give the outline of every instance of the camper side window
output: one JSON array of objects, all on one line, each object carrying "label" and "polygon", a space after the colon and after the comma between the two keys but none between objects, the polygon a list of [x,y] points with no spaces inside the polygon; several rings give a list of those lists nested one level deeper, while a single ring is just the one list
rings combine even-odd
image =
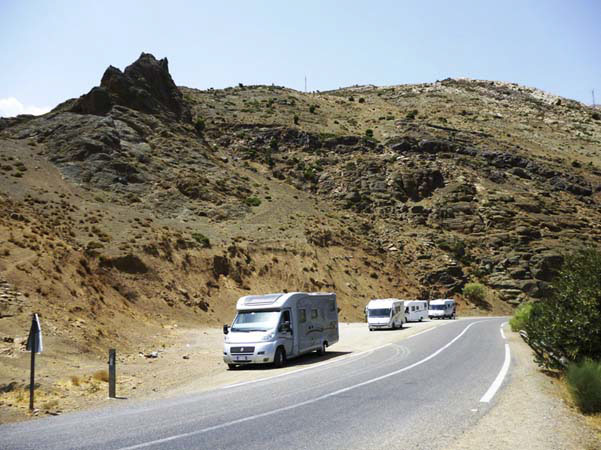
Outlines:
[{"label": "camper side window", "polygon": [[317,319],[318,317],[318,310],[316,309],[312,309],[311,312],[311,318],[313,319]]},{"label": "camper side window", "polygon": [[300,309],[299,311],[300,315],[299,322],[301,323],[305,323],[306,321],[306,310],[304,309]]},{"label": "camper side window", "polygon": [[329,310],[332,312],[336,311],[335,310],[335,305],[334,301],[331,301],[330,304]]}]

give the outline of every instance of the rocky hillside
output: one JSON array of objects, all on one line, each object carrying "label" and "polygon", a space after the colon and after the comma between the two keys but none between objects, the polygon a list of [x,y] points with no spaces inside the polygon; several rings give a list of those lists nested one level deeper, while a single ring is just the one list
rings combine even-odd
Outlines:
[{"label": "rocky hillside", "polygon": [[[275,86],[247,86],[205,91],[176,86],[169,73],[167,60],[145,54],[123,71],[109,66],[99,85],[78,99],[66,101],[46,115],[0,119],[0,278],[0,336],[5,336],[3,355],[17,351],[16,335],[25,332],[31,311],[41,312],[53,338],[96,353],[116,342],[125,347],[160,336],[167,327],[230,321],[237,297],[250,292],[297,290],[336,291],[344,320],[361,320],[364,303],[374,297],[431,298],[456,295],[464,311],[505,312],[528,298],[543,299],[564,252],[583,245],[599,245],[601,120],[591,107],[533,89],[501,82],[449,79],[430,84],[384,87],[358,86],[328,92],[304,93]],[[473,306],[458,295],[467,281],[479,281],[490,288],[486,301]]]}]

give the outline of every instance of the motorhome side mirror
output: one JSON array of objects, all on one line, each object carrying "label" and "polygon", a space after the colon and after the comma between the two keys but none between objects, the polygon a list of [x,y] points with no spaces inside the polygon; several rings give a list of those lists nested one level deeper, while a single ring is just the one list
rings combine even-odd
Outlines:
[{"label": "motorhome side mirror", "polygon": [[281,332],[291,332],[290,323],[290,322],[285,321],[287,322],[284,322],[280,325],[279,330]]},{"label": "motorhome side mirror", "polygon": [[223,332],[226,336],[229,332],[229,326],[226,324],[224,324],[223,327]]}]

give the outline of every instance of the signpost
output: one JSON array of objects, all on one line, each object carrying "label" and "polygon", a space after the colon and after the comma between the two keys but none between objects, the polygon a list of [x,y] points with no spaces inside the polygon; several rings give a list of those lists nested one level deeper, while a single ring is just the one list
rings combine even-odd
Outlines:
[{"label": "signpost", "polygon": [[109,362],[108,360],[109,368],[109,398],[116,398],[116,349],[109,349]]},{"label": "signpost", "polygon": [[26,346],[26,350],[31,352],[30,382],[30,395],[29,410],[34,411],[34,395],[35,373],[35,353],[41,353],[43,349],[42,337],[42,333],[40,324],[38,314],[34,313],[32,317],[32,322]]}]

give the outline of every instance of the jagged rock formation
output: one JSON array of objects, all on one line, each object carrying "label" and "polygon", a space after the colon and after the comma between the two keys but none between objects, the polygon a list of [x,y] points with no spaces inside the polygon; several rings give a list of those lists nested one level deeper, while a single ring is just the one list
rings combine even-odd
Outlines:
[{"label": "jagged rock formation", "polygon": [[74,112],[86,114],[107,115],[115,104],[150,114],[165,114],[173,117],[177,120],[190,121],[191,117],[189,109],[183,100],[182,94],[173,81],[169,72],[167,57],[157,61],[152,54],[142,53],[138,60],[129,66],[122,72],[117,68],[111,66],[107,68],[103,76],[99,87],[95,87],[87,94],[80,97],[70,110]]}]

